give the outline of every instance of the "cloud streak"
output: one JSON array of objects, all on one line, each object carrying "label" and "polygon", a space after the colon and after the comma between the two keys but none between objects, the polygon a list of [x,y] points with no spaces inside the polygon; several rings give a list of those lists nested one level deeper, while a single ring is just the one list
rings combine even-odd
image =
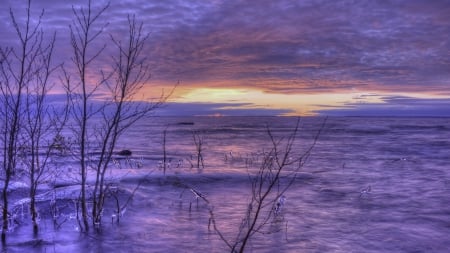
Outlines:
[{"label": "cloud streak", "polygon": [[292,110],[286,109],[256,108],[252,108],[253,105],[248,103],[185,103],[169,102],[163,107],[158,109],[155,113],[155,115],[160,116],[229,116],[275,116],[285,114],[292,113]]},{"label": "cloud streak", "polygon": [[400,96],[393,96],[391,97],[382,97],[381,99],[384,103],[348,103],[340,107],[335,107],[328,109],[325,108],[316,112],[321,115],[334,116],[400,116],[407,117],[411,116],[416,117],[450,117],[450,98],[433,99],[429,99]]}]

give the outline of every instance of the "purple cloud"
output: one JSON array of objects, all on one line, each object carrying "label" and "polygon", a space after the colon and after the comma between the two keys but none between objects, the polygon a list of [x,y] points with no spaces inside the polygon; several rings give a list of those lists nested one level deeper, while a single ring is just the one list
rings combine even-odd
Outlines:
[{"label": "purple cloud", "polygon": [[256,108],[244,108],[252,105],[247,103],[184,103],[168,102],[164,107],[160,108],[156,111],[156,115],[161,116],[210,116],[216,115],[227,116],[277,116],[293,112],[287,109]]},{"label": "purple cloud", "polygon": [[325,105],[323,110],[316,111],[319,115],[338,116],[393,116],[416,117],[450,117],[450,98],[434,99],[429,99],[400,96],[389,96],[380,98],[383,102],[382,104],[378,103],[348,103],[340,107],[327,108]]},{"label": "purple cloud", "polygon": [[[135,14],[137,18],[145,23],[145,30],[151,34],[146,49],[152,66],[153,82],[173,85],[180,79],[184,85],[217,87],[232,86],[261,89],[267,92],[291,94],[296,93],[344,92],[354,89],[371,92],[429,92],[445,94],[450,86],[450,5],[447,0],[351,1],[287,1],[257,1],[229,0],[201,1],[171,0],[163,1],[125,0],[112,2],[102,21],[109,23],[105,31],[120,38],[126,29],[126,14]],[[68,4],[63,1],[37,0],[32,2],[36,12],[45,9],[43,28],[50,33],[56,30],[58,39],[57,57],[60,62],[65,61],[70,48],[68,41],[68,27],[72,18],[72,5],[77,8],[86,4],[86,0],[75,0]],[[1,46],[10,45],[12,35],[8,8],[3,8],[0,12]],[[15,12],[23,13],[25,1],[5,0],[4,6],[11,6]],[[102,6],[108,1],[93,1],[94,9]]]}]

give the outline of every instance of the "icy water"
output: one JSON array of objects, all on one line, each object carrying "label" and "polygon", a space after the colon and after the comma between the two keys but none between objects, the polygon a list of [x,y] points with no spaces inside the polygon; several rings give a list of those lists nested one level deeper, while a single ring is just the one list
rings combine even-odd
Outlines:
[{"label": "icy water", "polygon": [[[280,217],[272,221],[251,239],[246,252],[450,252],[450,118],[328,118],[313,150],[294,183],[285,194],[286,200]],[[257,170],[262,157],[272,146],[267,131],[267,125],[276,139],[291,134],[297,119],[286,117],[218,117],[162,118],[154,117],[140,123],[123,136],[118,149],[130,149],[133,153],[130,160],[118,162],[112,166],[112,175],[123,192],[132,192],[140,183],[119,224],[111,222],[113,204],[107,207],[102,232],[80,233],[70,201],[59,200],[58,225],[54,225],[48,215],[42,213],[40,235],[33,237],[28,223],[24,222],[8,234],[8,246],[3,248],[3,252],[230,252],[227,246],[209,226],[208,206],[201,198],[198,202],[187,186],[201,192],[214,208],[218,228],[231,242],[236,236],[251,194],[249,176]],[[293,155],[302,154],[313,142],[323,122],[324,118],[302,118]],[[195,168],[197,164],[194,136],[203,142],[203,156],[204,168]],[[162,163],[163,155],[164,131],[168,165],[164,177]],[[68,170],[77,165],[66,162],[60,165]],[[26,219],[26,209],[21,215]]]}]

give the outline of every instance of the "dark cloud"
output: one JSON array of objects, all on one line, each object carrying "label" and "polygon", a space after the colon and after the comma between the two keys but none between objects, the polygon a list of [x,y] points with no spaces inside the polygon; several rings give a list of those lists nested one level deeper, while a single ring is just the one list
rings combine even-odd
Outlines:
[{"label": "dark cloud", "polygon": [[299,79],[312,83],[317,81],[332,80],[327,85],[346,83],[374,83],[381,89],[393,90],[403,87],[419,90],[423,88],[442,89],[448,85],[449,73],[450,40],[447,35],[450,31],[450,23],[444,13],[450,13],[450,3],[443,1],[399,1],[392,3],[385,1],[333,1],[315,2],[303,1],[299,4],[294,4],[288,1],[225,1],[212,8],[204,10],[196,21],[162,37],[158,52],[154,56],[158,60],[160,75],[175,76],[184,80],[241,80],[260,79],[254,86],[264,85],[260,77],[276,79],[277,86],[273,85],[272,90],[282,90],[286,84]]},{"label": "dark cloud", "polygon": [[[154,78],[160,80],[211,81],[260,79],[252,86],[257,86],[262,82],[260,77],[277,79],[277,85],[272,90],[283,90],[284,84],[300,79],[313,83],[317,80],[328,80],[332,75],[335,79],[327,85],[333,85],[336,81],[345,82],[356,80],[362,82],[375,83],[385,89],[408,87],[419,89],[425,86],[442,88],[448,84],[450,64],[450,20],[450,2],[446,1],[284,1],[183,1],[179,0],[159,1],[112,1],[103,21],[110,23],[106,30],[119,36],[124,30],[126,15],[132,13],[144,22],[152,37],[147,50],[153,61]],[[79,8],[87,1],[77,0],[68,4],[62,1],[47,1],[34,2],[35,10],[46,9],[45,23],[49,29],[57,29],[59,38],[67,36],[67,27],[72,16],[72,6]],[[11,5],[15,11],[23,10],[25,1],[6,0],[6,6]],[[9,22],[5,9],[1,14],[3,28]],[[96,9],[108,1],[92,1]]]},{"label": "dark cloud", "polygon": [[200,116],[212,116],[216,115],[225,116],[276,116],[290,113],[294,112],[292,110],[264,108],[244,108],[253,105],[246,103],[181,103],[171,102],[156,111],[156,115],[161,116],[187,116],[191,115]]}]

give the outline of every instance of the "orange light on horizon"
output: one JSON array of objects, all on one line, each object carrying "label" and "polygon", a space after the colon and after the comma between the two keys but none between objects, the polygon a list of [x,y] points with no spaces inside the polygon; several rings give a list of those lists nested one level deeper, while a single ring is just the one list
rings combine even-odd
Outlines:
[{"label": "orange light on horizon", "polygon": [[[448,96],[433,93],[403,92],[397,92],[381,90],[360,90],[353,88],[311,92],[309,89],[305,94],[300,90],[289,93],[275,92],[276,91],[272,86],[269,91],[262,88],[247,88],[243,86],[234,85],[225,87],[217,87],[217,84],[202,83],[192,84],[185,84],[149,83],[148,85],[144,85],[141,91],[137,93],[132,100],[139,101],[156,101],[163,96],[169,96],[167,102],[174,103],[194,103],[217,104],[217,110],[226,110],[253,109],[262,110],[266,109],[271,110],[288,110],[281,116],[313,116],[318,114],[318,111],[335,109],[345,106],[356,106],[359,104],[381,104],[386,103],[385,98],[400,96],[428,99],[443,98],[448,98]],[[211,116],[219,117],[224,115],[219,112],[214,112]],[[100,96],[96,99],[101,99],[106,97]]]},{"label": "orange light on horizon", "polygon": [[187,92],[172,102],[193,103],[216,103],[225,104],[220,109],[236,109],[236,106],[243,109],[285,109],[293,111],[282,116],[311,116],[316,115],[315,111],[322,110],[325,108],[332,109],[333,107],[338,108],[347,105],[367,103],[376,104],[381,104],[385,102],[382,97],[397,96],[409,96],[419,98],[435,98],[439,96],[433,94],[374,92],[365,92],[354,90],[341,91],[303,94],[299,93],[286,94],[280,93],[268,93],[261,90],[240,88],[195,88],[184,91]]},{"label": "orange light on horizon", "polygon": [[[354,94],[343,93],[313,94],[291,94],[269,93],[254,89],[228,88],[198,88],[192,90],[185,94],[180,98],[175,100],[178,102],[187,103],[191,102],[204,103],[216,103],[225,104],[221,109],[228,109],[235,108],[235,104],[238,104],[239,108],[248,109],[285,109],[292,110],[292,112],[284,116],[300,115],[305,116],[314,115],[314,111],[321,109],[321,105],[334,106],[339,106],[346,102],[350,101]],[[225,105],[230,103],[230,107]]]}]

